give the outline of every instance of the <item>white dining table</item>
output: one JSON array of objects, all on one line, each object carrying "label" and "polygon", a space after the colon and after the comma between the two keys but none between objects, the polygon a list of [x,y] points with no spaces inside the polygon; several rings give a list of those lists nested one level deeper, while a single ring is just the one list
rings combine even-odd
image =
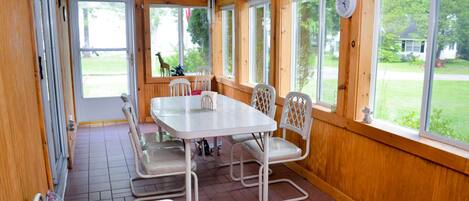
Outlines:
[{"label": "white dining table", "polygon": [[[201,96],[158,97],[151,99],[151,115],[158,126],[162,128],[174,137],[184,139],[186,170],[185,168],[186,200],[189,201],[192,199],[191,176],[191,143],[192,139],[208,137],[227,136],[246,133],[270,133],[276,130],[277,126],[276,122],[261,112],[246,104],[223,95],[217,95],[216,110],[202,109],[201,104]],[[262,184],[263,196],[267,201],[268,195],[268,166],[269,142],[270,134],[264,135],[264,151],[263,164],[265,164],[263,170],[263,182]]]}]

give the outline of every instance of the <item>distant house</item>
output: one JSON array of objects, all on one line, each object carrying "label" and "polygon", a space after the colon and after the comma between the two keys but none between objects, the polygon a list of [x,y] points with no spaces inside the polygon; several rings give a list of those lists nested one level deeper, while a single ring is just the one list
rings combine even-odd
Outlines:
[{"label": "distant house", "polygon": [[[415,22],[412,22],[405,31],[400,34],[400,37],[398,42],[401,46],[401,50],[400,54],[402,57],[406,57],[410,55],[413,55],[422,60],[424,60],[426,55],[426,38],[416,38],[417,26]],[[457,45],[456,43],[446,46],[442,51],[440,55],[440,59],[455,59],[457,54]]]}]

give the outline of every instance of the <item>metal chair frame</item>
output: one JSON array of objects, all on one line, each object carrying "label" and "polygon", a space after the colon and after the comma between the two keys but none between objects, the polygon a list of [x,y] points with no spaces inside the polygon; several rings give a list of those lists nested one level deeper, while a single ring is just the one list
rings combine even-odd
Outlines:
[{"label": "metal chair frame", "polygon": [[[124,103],[129,103],[131,113],[133,118],[133,122],[137,130],[138,135],[141,136],[142,136],[140,128],[138,119],[135,111],[136,111],[133,106],[134,106],[132,101],[128,95],[124,93],[120,95],[120,97]],[[167,133],[163,131],[161,127],[158,126],[158,131],[155,133],[146,133],[142,135],[149,134],[157,134],[158,138],[159,138],[159,142],[165,142],[163,141],[173,140],[173,138]]]},{"label": "metal chair frame", "polygon": [[[279,126],[282,130],[282,139],[286,141],[286,129],[302,136],[302,139],[306,141],[306,150],[301,157],[269,162],[269,164],[275,164],[291,162],[303,160],[309,155],[310,149],[310,134],[312,122],[313,120],[311,116],[312,108],[312,100],[308,95],[297,92],[290,92],[286,97]],[[242,151],[240,159],[240,169],[241,177],[240,175],[242,186],[249,187],[259,186],[259,200],[263,200],[262,193],[262,183],[262,171],[264,166],[261,162],[261,166],[259,169],[258,182],[249,184],[245,182],[244,171],[243,159],[244,151]],[[304,195],[303,196],[290,199],[287,200],[294,201],[307,199],[309,195],[306,191],[289,179],[277,179],[269,181],[269,184],[274,183],[286,182],[290,184],[300,192]],[[272,135],[272,132],[267,134]]]},{"label": "metal chair frame", "polygon": [[[258,84],[254,87],[251,99],[251,106],[257,109],[273,119],[275,115],[276,109],[275,101],[276,95],[275,89],[271,86],[266,84]],[[226,164],[222,164],[221,166],[229,166],[230,172],[230,176],[233,181],[240,181],[240,177],[236,177],[234,174],[233,167],[235,165],[239,165],[241,161],[234,161],[234,151],[237,146],[241,145],[242,142],[238,143],[233,143],[230,152],[230,162]],[[254,159],[244,161],[244,163],[256,163],[261,165],[261,162]],[[243,178],[246,179],[250,179],[257,178],[259,175],[250,175]],[[269,169],[269,174],[273,173]],[[255,134],[253,134],[253,140]]]},{"label": "metal chair frame", "polygon": [[[148,174],[142,171],[141,162],[143,159],[143,148],[139,140],[138,132],[136,129],[135,125],[131,125],[133,122],[133,116],[130,109],[129,103],[124,103],[123,109],[122,109],[129,123],[130,127],[129,137],[131,142],[134,156],[135,172],[136,170],[137,177],[131,178],[130,181],[131,191],[133,195],[137,197],[136,201],[145,200],[153,200],[180,197],[185,195],[185,185],[179,188],[163,191],[148,192],[144,193],[140,193],[135,190],[134,181],[145,179],[158,178],[172,176],[181,175],[185,175],[185,171],[176,172],[161,174]],[[198,201],[198,178],[195,172],[193,170],[191,173],[194,178],[194,182],[195,200]],[[178,149],[173,147],[167,149]]]}]

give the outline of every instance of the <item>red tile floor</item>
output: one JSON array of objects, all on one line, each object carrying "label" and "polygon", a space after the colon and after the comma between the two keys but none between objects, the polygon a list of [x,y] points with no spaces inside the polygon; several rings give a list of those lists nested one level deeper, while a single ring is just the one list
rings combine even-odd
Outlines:
[{"label": "red tile floor", "polygon": [[[65,197],[66,201],[84,201],[107,200],[122,201],[135,200],[130,190],[129,178],[135,176],[133,155],[128,135],[128,127],[126,123],[79,127],[77,132],[74,167],[69,172],[68,183]],[[199,180],[199,200],[241,200],[245,201],[258,200],[258,187],[244,188],[239,182],[235,182],[230,179],[228,167],[220,168],[216,165],[222,161],[227,161],[231,144],[224,139],[220,157],[208,156],[205,160],[197,156],[197,173]],[[307,191],[310,195],[309,200],[322,201],[333,200],[330,196],[320,191],[306,180],[283,165],[271,165],[273,172],[270,178],[288,178],[293,180]],[[138,181],[136,185],[139,191],[153,191],[157,189],[169,188],[182,185],[184,181],[184,176]],[[285,183],[269,185],[269,200],[282,200],[301,195],[293,187]],[[141,124],[142,131],[147,132],[156,131],[155,124]],[[257,173],[258,168],[257,164],[246,165],[247,174]],[[173,200],[185,200],[184,196]],[[237,176],[239,167],[235,171]]]}]

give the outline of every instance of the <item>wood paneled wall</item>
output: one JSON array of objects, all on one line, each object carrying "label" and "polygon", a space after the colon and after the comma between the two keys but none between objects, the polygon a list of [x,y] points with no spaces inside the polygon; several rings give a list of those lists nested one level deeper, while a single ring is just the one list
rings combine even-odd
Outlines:
[{"label": "wood paneled wall", "polygon": [[44,193],[52,186],[46,149],[45,130],[43,126],[43,117],[41,105],[36,48],[35,44],[32,1],[3,1],[0,10],[0,50],[0,157],[0,200],[31,200],[36,193],[40,192]]},{"label": "wood paneled wall", "polygon": [[[311,149],[309,157],[301,162],[288,164],[289,167],[307,179],[322,190],[328,193],[338,200],[440,200],[444,201],[451,200],[458,200],[465,201],[469,200],[469,176],[413,154],[366,137],[359,133],[353,132],[345,128],[336,121],[329,119],[325,121],[315,109],[315,115],[311,135]],[[220,93],[244,102],[249,103],[251,93],[218,82],[218,89]],[[288,136],[289,140],[303,146],[305,145],[299,138],[292,135]],[[282,105],[278,103],[276,119],[278,122]]]}]

